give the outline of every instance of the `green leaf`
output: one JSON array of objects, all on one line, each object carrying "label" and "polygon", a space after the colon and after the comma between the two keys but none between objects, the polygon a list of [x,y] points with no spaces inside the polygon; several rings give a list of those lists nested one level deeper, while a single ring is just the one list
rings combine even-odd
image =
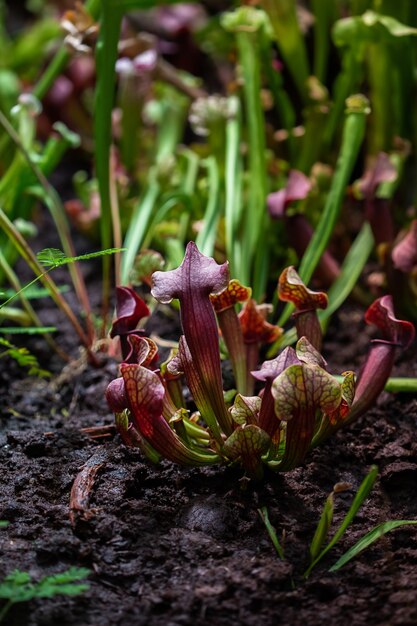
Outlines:
[{"label": "green leaf", "polygon": [[77,595],[89,588],[88,583],[78,584],[73,583],[85,578],[90,574],[90,570],[83,568],[78,568],[72,567],[65,572],[58,574],[45,577],[38,582],[32,582],[29,573],[18,570],[13,571],[5,577],[3,581],[0,585],[0,598],[6,599],[14,603],[28,601],[34,598],[45,597],[52,597],[56,595]]},{"label": "green leaf", "polygon": [[1,520],[0,521],[0,528],[5,528],[9,525],[9,521]]},{"label": "green leaf", "polygon": [[392,530],[407,525],[413,525],[417,524],[417,520],[392,520],[380,524],[363,536],[355,545],[342,555],[338,560],[329,570],[329,572],[333,572],[339,570],[347,563],[376,541],[381,537]]},{"label": "green leaf", "polygon": [[18,348],[0,336],[0,346],[4,346],[6,350],[0,354],[0,358],[7,356],[15,360],[19,366],[29,368],[28,374],[40,377],[50,377],[51,373],[41,368],[35,356],[30,353],[28,349],[24,347]]}]

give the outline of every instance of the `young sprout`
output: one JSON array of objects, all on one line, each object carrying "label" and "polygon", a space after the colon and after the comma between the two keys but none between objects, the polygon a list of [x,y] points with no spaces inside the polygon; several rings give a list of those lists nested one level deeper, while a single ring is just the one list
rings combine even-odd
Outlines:
[{"label": "young sprout", "polygon": [[[177,352],[158,370],[154,370],[154,348],[152,342],[129,327],[138,324],[142,311],[131,291],[122,292],[125,299],[129,293],[128,306],[120,299],[123,316],[118,312],[117,329],[124,334],[130,350],[121,366],[121,377],[109,384],[106,396],[126,443],[139,446],[150,459],[161,456],[183,465],[202,465],[215,463],[240,464],[254,479],[261,479],[265,465],[274,471],[287,471],[303,463],[310,450],[338,429],[364,413],[375,401],[391,372],[396,346],[406,347],[414,337],[414,325],[394,318],[391,297],[386,296],[373,303],[366,313],[366,321],[377,326],[383,338],[372,341],[368,357],[356,385],[353,372],[345,372],[341,383],[327,371],[327,364],[319,351],[321,333],[315,309],[325,307],[328,299],[324,293],[308,290],[292,267],[285,269],[280,278],[278,292],[281,299],[292,302],[297,306],[296,321],[299,338],[295,348],[288,347],[275,358],[264,362],[260,367],[251,361],[255,352],[258,358],[260,343],[274,340],[282,330],[266,321],[267,307],[255,303],[250,297],[250,291],[235,281],[229,281],[228,263],[221,265],[201,254],[194,243],[189,242],[183,262],[177,270],[154,272],[152,293],[160,302],[167,303],[174,298],[179,298],[183,331]],[[229,409],[225,401],[220,363],[219,334],[215,311],[239,381],[239,391]],[[195,404],[182,405],[183,395],[178,386],[183,376]],[[247,383],[249,374],[261,389],[255,396]],[[249,297],[238,318],[234,303]],[[243,358],[245,343],[251,351]]]}]

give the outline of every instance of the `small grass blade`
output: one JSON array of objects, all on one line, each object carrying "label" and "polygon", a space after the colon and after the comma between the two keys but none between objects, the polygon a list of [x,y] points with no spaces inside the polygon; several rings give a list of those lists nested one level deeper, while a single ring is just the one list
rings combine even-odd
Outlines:
[{"label": "small grass blade", "polygon": [[338,542],[354,518],[359,509],[368,496],[373,486],[378,474],[378,469],[376,466],[372,466],[371,470],[362,482],[355,496],[351,506],[341,524],[330,541],[310,565],[304,574],[304,578],[308,578],[312,570],[325,555]]},{"label": "small grass blade", "polygon": [[334,499],[335,495],[349,489],[351,485],[344,483],[336,483],[333,488],[332,492],[328,496],[324,505],[322,513],[310,546],[310,553],[311,561],[314,561],[319,555],[323,545],[326,540],[333,520],[334,506]]},{"label": "small grass blade", "polygon": [[284,551],[279,541],[275,529],[272,525],[270,521],[267,507],[262,507],[257,510],[265,526],[269,536],[276,551],[280,559],[285,560]]},{"label": "small grass blade", "polygon": [[417,524],[417,520],[392,520],[380,524],[363,536],[355,545],[342,555],[338,560],[329,570],[329,572],[333,572],[339,570],[350,561],[380,538],[387,533],[397,528],[407,525],[413,525]]},{"label": "small grass blade", "polygon": [[333,520],[334,506],[334,492],[332,491],[328,496],[325,502],[321,516],[312,540],[310,546],[310,557],[313,562],[318,556],[326,539]]}]

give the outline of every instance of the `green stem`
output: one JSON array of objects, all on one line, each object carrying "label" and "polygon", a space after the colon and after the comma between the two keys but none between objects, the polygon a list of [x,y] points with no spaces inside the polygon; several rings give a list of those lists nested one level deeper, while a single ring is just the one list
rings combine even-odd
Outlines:
[{"label": "green stem", "polygon": [[369,137],[369,150],[371,154],[375,155],[382,151],[389,151],[392,147],[391,143],[393,138],[398,132],[398,117],[395,116],[395,109],[396,91],[394,88],[394,81],[396,72],[391,61],[392,52],[385,41],[381,44],[370,44],[367,49],[368,77],[370,88],[370,95],[372,106],[372,114]]},{"label": "green stem", "polygon": [[243,282],[243,278],[241,274],[240,260],[242,256],[242,252],[237,234],[242,212],[242,161],[240,153],[241,131],[241,126],[240,103],[237,97],[230,97],[230,108],[236,109],[236,115],[231,116],[226,125],[225,188],[225,233],[226,255],[230,263],[230,271],[231,275],[236,277]]},{"label": "green stem", "polygon": [[304,579],[308,578],[312,570],[318,563],[334,546],[340,539],[353,520],[361,506],[368,496],[373,486],[378,474],[378,468],[373,465],[369,473],[362,482],[345,517],[332,538],[319,554],[312,562],[304,574]]},{"label": "green stem", "polygon": [[[110,248],[112,243],[112,206],[110,172],[110,149],[112,138],[112,128],[111,119],[113,107],[115,86],[115,67],[118,51],[118,43],[122,18],[122,12],[111,7],[110,3],[106,0],[102,4],[102,12],[99,37],[96,48],[97,82],[95,97],[95,108],[96,114],[94,120],[96,167],[101,206],[100,230],[101,234],[101,245],[103,249]],[[102,311],[103,319],[103,330],[106,328],[110,296],[110,276],[111,260],[106,255],[103,259]]]},{"label": "green stem", "polygon": [[335,14],[335,5],[334,0],[312,0],[311,4],[314,15],[314,74],[321,83],[325,85],[327,70],[327,66],[329,58],[330,42],[330,35],[331,25],[334,20]]},{"label": "green stem", "polygon": [[280,122],[287,133],[286,142],[288,146],[289,158],[289,162],[294,162],[296,155],[296,144],[293,132],[296,122],[296,115],[294,107],[284,85],[282,73],[273,67],[273,57],[271,43],[266,35],[262,31],[261,42],[261,47],[262,63],[266,78],[274,100],[274,105],[279,117]]},{"label": "green stem", "polygon": [[208,174],[208,199],[203,221],[203,225],[201,230],[196,237],[196,243],[201,253],[212,257],[215,244],[218,224],[220,217],[220,201],[219,197],[220,191],[220,179],[218,163],[214,156],[210,156],[201,164],[206,167]]},{"label": "green stem", "polygon": [[242,274],[243,284],[252,284],[255,299],[263,295],[264,285],[259,282],[254,274],[254,259],[260,254],[266,254],[266,243],[263,238],[267,215],[266,210],[266,197],[267,187],[265,149],[265,135],[264,116],[262,108],[260,95],[261,87],[261,71],[258,40],[260,35],[256,32],[237,31],[236,35],[244,83],[245,115],[247,119],[249,152],[248,159],[248,200],[245,215],[245,220],[243,240],[245,252],[244,256],[247,261],[245,270]]},{"label": "green stem", "polygon": [[327,125],[323,134],[323,152],[329,150],[337,130],[340,127],[346,100],[350,94],[354,93],[359,87],[363,71],[362,66],[364,51],[364,47],[361,42],[357,47],[351,47],[344,51],[342,61],[342,70],[336,80],[333,98],[333,102],[328,119]]},{"label": "green stem", "polygon": [[[343,130],[342,143],[332,182],[321,217],[311,240],[303,256],[298,272],[303,281],[307,284],[310,280],[322,255],[328,244],[341,210],[346,188],[353,170],[365,133],[366,115],[369,111],[367,99],[363,96],[359,95],[350,97],[347,103],[348,109]],[[292,305],[287,305],[278,323],[282,327],[288,319],[293,309]]]},{"label": "green stem", "polygon": [[260,4],[267,14],[270,20],[276,42],[279,48],[293,80],[303,100],[307,101],[307,93],[306,82],[310,73],[307,53],[305,41],[299,27],[296,9],[296,4],[295,0],[261,0]]},{"label": "green stem", "polygon": [[160,192],[160,185],[157,179],[154,169],[149,174],[149,184],[143,196],[137,204],[132,215],[124,241],[123,246],[126,250],[122,256],[121,275],[121,285],[129,284],[129,276],[136,256],[147,232],[149,222]]},{"label": "green stem", "polygon": [[62,74],[68,63],[71,58],[71,53],[63,45],[53,58],[32,90],[33,95],[40,100],[42,100],[50,90],[58,76]]}]

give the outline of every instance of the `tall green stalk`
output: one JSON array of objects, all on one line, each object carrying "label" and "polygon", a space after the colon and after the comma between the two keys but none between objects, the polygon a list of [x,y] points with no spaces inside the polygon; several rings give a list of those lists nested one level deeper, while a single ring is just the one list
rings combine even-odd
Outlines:
[{"label": "tall green stalk", "polygon": [[275,40],[281,53],[287,67],[303,101],[307,101],[307,79],[310,73],[307,53],[305,41],[300,30],[296,9],[296,4],[295,0],[261,0],[260,5],[268,15],[274,35]]},{"label": "tall green stalk", "polygon": [[242,261],[243,253],[242,247],[238,235],[238,228],[241,220],[242,206],[242,187],[243,169],[242,158],[240,153],[241,135],[241,120],[240,101],[236,96],[230,97],[230,108],[235,109],[236,115],[231,116],[226,125],[225,170],[225,233],[226,255],[230,263],[230,274],[245,282],[240,270]]},{"label": "tall green stalk", "polygon": [[248,173],[247,202],[244,215],[243,234],[244,255],[240,272],[240,279],[245,284],[253,284],[254,298],[260,298],[264,295],[265,279],[263,262],[268,256],[267,243],[264,239],[267,218],[266,207],[267,181],[266,173],[265,142],[265,125],[260,93],[261,89],[260,32],[265,26],[265,14],[261,11],[247,7],[243,7],[223,16],[222,25],[228,30],[234,32],[238,49],[243,81],[243,92],[248,133],[247,139],[248,145]]},{"label": "tall green stalk", "polygon": [[[107,0],[102,0],[102,9],[99,36],[96,49],[97,81],[95,96],[95,112],[94,123],[96,168],[101,208],[100,228],[101,236],[101,245],[104,250],[112,246],[112,217],[110,179],[110,148],[112,141],[112,128],[111,121],[114,99],[115,80],[116,76],[115,67],[118,51],[118,46],[122,17],[122,12],[115,7]],[[109,305],[111,282],[110,274],[111,262],[110,257],[103,257],[102,311],[103,319],[103,332],[106,327]]]},{"label": "tall green stalk", "polygon": [[314,71],[314,76],[324,85],[327,77],[327,67],[329,59],[330,43],[330,30],[335,17],[336,11],[334,0],[312,0],[311,4],[314,15],[314,61],[313,65]]},{"label": "tall green stalk", "polygon": [[[341,210],[347,185],[353,170],[365,134],[366,116],[369,112],[369,104],[365,96],[359,95],[351,96],[347,101],[347,109],[345,123],[343,129],[342,142],[332,182],[321,217],[311,240],[304,254],[299,267],[298,272],[304,282],[308,284],[322,255],[328,244]],[[290,316],[292,309],[291,305],[287,305],[280,318],[279,325],[283,325]]]}]

